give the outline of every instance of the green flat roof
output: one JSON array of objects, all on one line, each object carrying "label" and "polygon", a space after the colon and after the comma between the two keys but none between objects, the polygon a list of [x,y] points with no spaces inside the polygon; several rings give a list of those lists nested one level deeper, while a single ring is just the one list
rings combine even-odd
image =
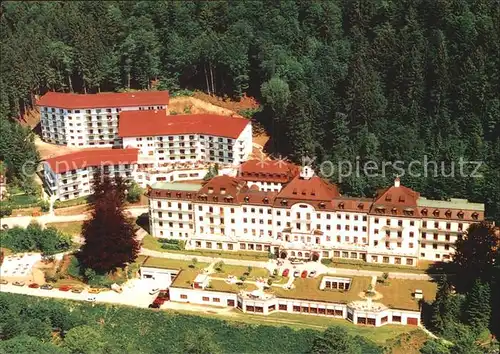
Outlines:
[{"label": "green flat roof", "polygon": [[190,191],[194,192],[198,191],[202,188],[202,184],[186,183],[171,183],[161,182],[157,182],[151,186],[153,187],[151,188],[156,189],[174,190],[181,191]]},{"label": "green flat roof", "polygon": [[427,199],[424,197],[420,197],[417,201],[417,205],[421,207],[440,208],[458,209],[480,211],[484,211],[484,204],[480,203],[474,203],[470,202],[466,199],[452,198],[448,201],[436,200]]}]

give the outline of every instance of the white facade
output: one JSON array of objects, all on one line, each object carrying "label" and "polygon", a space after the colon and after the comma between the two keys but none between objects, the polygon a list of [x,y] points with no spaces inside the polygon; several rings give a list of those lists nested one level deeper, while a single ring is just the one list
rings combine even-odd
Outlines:
[{"label": "white facade", "polygon": [[165,110],[168,106],[166,105],[101,108],[88,108],[68,109],[56,107],[40,106],[42,137],[44,141],[55,144],[76,147],[114,147],[122,146],[121,141],[118,135],[118,121],[120,112],[128,110]]},{"label": "white facade", "polygon": [[[339,197],[331,203],[343,207],[336,210],[317,207],[319,202],[304,200],[290,206],[278,203],[281,193],[254,192],[243,186],[238,187],[242,191],[240,196],[231,195],[231,200],[219,194],[211,196],[211,183],[218,184],[215,178],[204,187],[190,188],[188,199],[181,186],[167,194],[149,193],[150,227],[152,236],[185,240],[188,248],[236,251],[241,250],[272,252],[282,257],[310,259],[315,258],[339,258],[385,264],[416,266],[418,260],[446,261],[450,259],[455,241],[460,230],[465,230],[473,220],[462,219],[436,220],[420,215],[409,216],[401,214],[396,216],[379,213],[364,200],[355,201],[354,205],[365,204],[364,211],[341,209],[352,200]],[[455,201],[456,205],[451,202],[448,207],[469,207],[480,212],[467,211],[472,215],[476,214],[477,221],[482,220],[483,206],[463,201]]]},{"label": "white facade", "polygon": [[219,136],[196,134],[198,133],[177,135],[161,135],[138,137],[123,137],[123,147],[133,147],[139,149],[139,164],[149,165],[150,168],[156,169],[177,163],[198,163],[203,162],[237,166],[248,158],[252,151],[252,128],[249,123],[236,139]]}]

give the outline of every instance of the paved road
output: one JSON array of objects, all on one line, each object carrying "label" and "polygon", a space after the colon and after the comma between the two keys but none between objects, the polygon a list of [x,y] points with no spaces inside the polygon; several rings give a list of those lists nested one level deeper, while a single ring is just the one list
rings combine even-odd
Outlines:
[{"label": "paved road", "polygon": [[149,291],[156,285],[147,280],[133,279],[123,286],[123,292],[119,294],[113,291],[107,291],[97,294],[90,294],[85,290],[81,293],[64,292],[54,288],[51,290],[33,289],[26,286],[21,287],[12,285],[13,284],[0,285],[0,291],[4,292],[37,296],[57,298],[67,299],[81,301],[87,301],[89,297],[96,297],[96,302],[103,303],[108,303],[128,305],[138,307],[147,308],[149,304],[151,304],[157,295],[149,295]]},{"label": "paved road", "polygon": [[[285,269],[289,268],[292,275],[295,270],[301,271],[306,270],[309,272],[315,271],[319,274],[325,273],[355,276],[368,276],[372,277],[382,276],[383,272],[381,271],[360,270],[328,267],[320,263],[314,262],[307,262],[297,265],[292,265],[288,260],[284,260],[284,264],[278,268],[276,261],[277,260],[270,260],[266,262],[262,261],[254,261],[216,257],[199,256],[197,255],[162,252],[141,248],[141,254],[154,257],[175,259],[189,261],[196,257],[199,262],[205,262],[210,263],[222,260],[227,264],[234,265],[258,267],[265,268],[272,271],[277,268],[281,272]],[[423,280],[430,280],[431,278],[426,274],[407,273],[395,272],[390,272],[389,277],[393,278]]]},{"label": "paved road", "polygon": [[[37,217],[25,216],[2,218],[0,222],[2,226],[3,225],[8,225],[8,227],[19,226],[23,227],[27,227],[31,221],[36,221],[42,225],[49,223],[65,222],[80,221],[86,220],[90,214],[63,215],[59,216],[47,214]],[[126,209],[132,216],[137,217],[142,214],[148,212],[148,207],[132,207]]]}]

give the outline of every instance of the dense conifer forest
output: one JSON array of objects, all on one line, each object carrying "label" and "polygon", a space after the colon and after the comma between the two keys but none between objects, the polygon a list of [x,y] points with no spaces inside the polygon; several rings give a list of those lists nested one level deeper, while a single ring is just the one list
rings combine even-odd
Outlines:
[{"label": "dense conifer forest", "polygon": [[[403,183],[431,198],[460,197],[487,204],[487,216],[500,222],[500,14],[498,1],[487,0],[351,0],[297,1],[221,1],[213,2],[168,1],[2,2],[1,9],[0,114],[5,128],[5,119],[16,117],[34,104],[34,96],[49,90],[91,92],[150,88],[152,80],[159,80],[161,90],[197,89],[212,94],[237,98],[244,94],[256,97],[264,106],[254,117],[267,128],[273,139],[271,146],[276,153],[282,153],[298,161],[304,156],[316,157],[317,161],[373,161],[378,162],[401,160],[404,168],[412,161],[438,161],[438,166],[430,165],[425,176],[422,164],[415,170],[420,176],[402,175]],[[376,188],[391,183],[397,170],[389,168],[385,176],[340,178],[337,172],[332,177],[347,195],[372,195]],[[461,161],[482,161],[478,178],[461,177],[457,165]],[[20,144],[1,143],[0,159],[8,160],[9,151]],[[0,138],[15,139],[17,135],[11,133]],[[472,172],[474,166],[466,165],[465,174]]]}]

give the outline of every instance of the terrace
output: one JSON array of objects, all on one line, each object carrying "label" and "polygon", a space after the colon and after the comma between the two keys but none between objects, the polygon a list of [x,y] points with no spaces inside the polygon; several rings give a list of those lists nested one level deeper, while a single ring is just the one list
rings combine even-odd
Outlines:
[{"label": "terrace", "polygon": [[[238,293],[243,290],[246,291],[252,291],[257,290],[257,286],[251,283],[245,282],[233,283],[229,283],[224,280],[218,279],[214,279],[210,278],[208,286],[205,289],[207,290],[234,293]],[[191,289],[196,277],[202,273],[200,270],[189,269],[185,269],[180,272],[171,285],[172,287],[181,288]]]},{"label": "terrace", "polygon": [[389,278],[386,284],[378,284],[375,290],[382,295],[380,302],[392,309],[396,309],[416,311],[420,310],[419,300],[414,298],[414,291],[418,289],[422,290],[424,296],[423,300],[429,302],[435,299],[437,288],[437,284],[430,281],[421,280],[399,279]]},{"label": "terrace", "polygon": [[352,301],[361,300],[361,296],[368,287],[371,281],[370,277],[361,277],[356,276],[352,277],[349,276],[335,275],[337,277],[343,277],[352,279],[349,290],[320,290],[320,287],[322,279],[321,277],[315,278],[297,278],[293,283],[292,289],[288,290],[283,288],[273,287],[272,290],[277,297],[304,300],[308,300],[346,304]]}]

